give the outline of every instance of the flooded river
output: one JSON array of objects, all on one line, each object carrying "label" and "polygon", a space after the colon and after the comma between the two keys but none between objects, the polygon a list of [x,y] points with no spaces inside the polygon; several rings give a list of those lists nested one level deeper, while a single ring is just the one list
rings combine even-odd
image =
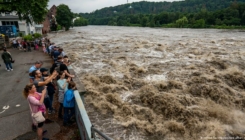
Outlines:
[{"label": "flooded river", "polygon": [[52,41],[63,48],[73,62],[72,66],[83,83],[88,93],[85,98],[87,110],[93,124],[100,130],[116,140],[122,140],[126,139],[133,140],[160,140],[164,139],[189,140],[195,140],[204,138],[209,139],[223,139],[239,137],[243,138],[245,135],[245,116],[244,112],[245,102],[245,80],[244,76],[245,62],[245,33],[238,30],[193,29],[175,29],[128,27],[96,26],[83,27],[75,28],[67,32],[53,33],[49,35]]}]

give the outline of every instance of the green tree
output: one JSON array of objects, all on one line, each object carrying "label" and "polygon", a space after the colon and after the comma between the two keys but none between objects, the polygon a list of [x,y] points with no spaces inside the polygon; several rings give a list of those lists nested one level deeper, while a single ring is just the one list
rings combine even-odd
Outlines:
[{"label": "green tree", "polygon": [[27,23],[35,22],[36,23],[40,23],[44,21],[46,13],[47,13],[47,5],[49,0],[0,0],[0,12],[11,12],[15,11],[19,17],[20,20],[26,20]]},{"label": "green tree", "polygon": [[181,28],[186,24],[188,23],[188,19],[184,16],[184,17],[177,20],[176,21],[177,26]]},{"label": "green tree", "polygon": [[142,27],[146,27],[148,20],[149,19],[145,16],[141,19],[141,23],[140,23]]},{"label": "green tree", "polygon": [[85,19],[81,17],[80,17],[74,21],[74,26],[87,26],[88,25],[88,21]]},{"label": "green tree", "polygon": [[72,13],[68,6],[64,4],[62,4],[57,7],[56,19],[59,24],[64,27],[65,27],[65,30],[69,30],[70,26],[71,28],[73,15]]},{"label": "green tree", "polygon": [[200,20],[196,20],[193,26],[193,28],[204,28],[205,26],[205,20],[203,19],[198,19]]},{"label": "green tree", "polygon": [[149,24],[150,27],[155,27],[155,23],[154,18],[152,18]]},{"label": "green tree", "polygon": [[215,24],[218,25],[222,25],[224,23],[220,20],[222,19],[217,18],[215,21]]}]

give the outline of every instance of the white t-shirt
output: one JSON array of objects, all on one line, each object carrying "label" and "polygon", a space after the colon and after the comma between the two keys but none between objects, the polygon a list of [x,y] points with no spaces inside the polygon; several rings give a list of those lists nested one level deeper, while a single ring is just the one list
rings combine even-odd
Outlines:
[{"label": "white t-shirt", "polygon": [[15,40],[13,40],[13,44],[17,44],[17,41]]}]

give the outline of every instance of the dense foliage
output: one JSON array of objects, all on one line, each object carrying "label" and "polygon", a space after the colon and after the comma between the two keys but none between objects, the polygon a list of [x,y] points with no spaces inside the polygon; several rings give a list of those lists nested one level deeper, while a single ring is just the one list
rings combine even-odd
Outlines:
[{"label": "dense foliage", "polygon": [[164,12],[172,12],[191,13],[198,12],[202,9],[206,9],[208,11],[213,11],[223,9],[229,7],[232,3],[237,2],[237,3],[244,2],[245,2],[245,0],[182,0],[184,1],[164,2],[148,2],[144,1],[138,2],[134,2],[130,4],[126,4],[113,7],[109,7],[94,11],[95,12],[89,13],[79,13],[85,18],[100,18],[111,17],[116,15],[133,14],[133,15],[138,14],[158,14]]},{"label": "dense foliage", "polygon": [[73,14],[67,5],[63,4],[62,4],[57,7],[56,20],[58,23],[60,25],[66,28],[65,29],[65,30],[69,30],[69,29],[72,25]]},{"label": "dense foliage", "polygon": [[74,22],[74,26],[87,26],[88,24],[88,20],[83,18],[84,17],[81,17],[77,18]]},{"label": "dense foliage", "polygon": [[22,38],[25,40],[29,41],[33,40],[33,39],[32,35],[26,35]]},{"label": "dense foliage", "polygon": [[34,38],[38,38],[42,37],[42,35],[38,33],[34,33],[33,36]]},{"label": "dense foliage", "polygon": [[[152,27],[158,27],[162,26],[167,27],[177,27],[200,28],[212,27],[227,26],[245,26],[245,3],[231,2],[229,7],[213,11],[213,9],[208,10],[207,6],[202,8],[197,12],[179,12],[179,10],[175,10],[178,12],[163,12],[156,14],[117,14],[110,17],[94,18],[95,16],[91,12],[91,16],[87,17],[89,20],[89,24],[96,25],[103,25],[126,26],[130,26],[135,25],[145,27],[145,26]],[[201,0],[186,0],[185,3],[187,4],[191,2],[196,3]],[[221,2],[221,0],[214,0],[213,2]],[[183,2],[179,2],[179,5],[183,5]],[[140,2],[141,4],[148,2]],[[226,3],[222,0],[224,4]],[[175,2],[175,6],[176,4],[178,2]]]},{"label": "dense foliage", "polygon": [[46,14],[48,10],[47,9],[47,5],[49,0],[0,0],[0,12],[11,12],[16,11],[18,15],[21,20],[25,20],[29,23],[31,23],[33,21],[36,23],[40,23],[44,21],[45,17]]},{"label": "dense foliage", "polygon": [[29,35],[31,34],[23,36],[23,39],[29,41],[31,41],[37,38],[43,37],[42,36],[42,35],[38,33],[34,33],[33,35]]}]

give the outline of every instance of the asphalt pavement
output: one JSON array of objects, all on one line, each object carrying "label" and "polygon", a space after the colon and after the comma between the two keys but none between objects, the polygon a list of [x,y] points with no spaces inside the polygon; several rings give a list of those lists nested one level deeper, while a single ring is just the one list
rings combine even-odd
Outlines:
[{"label": "asphalt pavement", "polygon": [[[41,66],[49,69],[51,66],[51,59],[48,55],[43,53],[42,51],[32,50],[32,52],[24,52],[23,50],[13,49],[8,49],[12,56],[15,61],[12,65],[14,70],[9,72],[5,70],[5,65],[0,57],[0,64],[2,65],[0,68],[0,140],[11,140],[19,136],[27,134],[33,134],[31,127],[32,122],[31,119],[29,107],[27,102],[25,98],[23,97],[22,92],[25,86],[25,85],[29,83],[29,76],[28,71],[31,66],[34,65],[35,61],[40,60],[44,62],[43,66]],[[59,131],[59,126],[57,123],[53,123],[45,126],[48,131],[50,136],[51,136]],[[3,52],[1,49],[1,54]],[[34,136],[29,136],[32,137]]]}]

